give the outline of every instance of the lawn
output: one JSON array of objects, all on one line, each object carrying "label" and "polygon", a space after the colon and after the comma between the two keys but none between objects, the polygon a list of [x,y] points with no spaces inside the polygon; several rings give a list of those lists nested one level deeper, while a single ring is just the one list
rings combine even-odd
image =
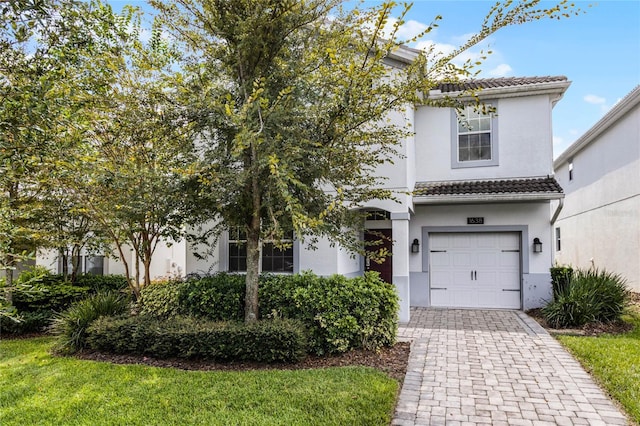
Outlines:
[{"label": "lawn", "polygon": [[625,318],[636,326],[632,332],[618,335],[603,335],[596,337],[557,336],[558,340],[570,350],[573,354],[591,373],[608,392],[623,406],[627,413],[636,423],[640,424],[640,310]]},{"label": "lawn", "polygon": [[50,356],[49,351],[53,342],[50,337],[20,340],[1,340],[0,346],[0,424],[4,426],[32,424],[45,425],[193,425],[389,425],[399,384],[374,368],[348,367],[307,370],[268,370],[237,372],[201,372],[133,365],[120,365]]}]

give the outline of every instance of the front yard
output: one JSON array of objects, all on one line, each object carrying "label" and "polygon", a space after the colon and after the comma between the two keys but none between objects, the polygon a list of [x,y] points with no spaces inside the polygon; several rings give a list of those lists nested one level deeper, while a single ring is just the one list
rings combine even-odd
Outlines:
[{"label": "front yard", "polygon": [[79,425],[172,425],[195,424],[218,425],[280,425],[303,424],[326,425],[389,425],[399,384],[380,371],[363,367],[346,367],[304,370],[270,370],[214,372],[191,371],[135,365],[121,365],[70,358],[52,357],[49,352],[54,340],[50,338],[0,340],[0,423],[4,426],[31,424],[46,425],[72,424]]},{"label": "front yard", "polygon": [[626,319],[634,324],[633,332],[619,334],[605,334],[598,336],[580,336],[558,335],[557,339],[569,350],[610,394],[622,405],[627,413],[636,423],[640,424],[640,300],[632,312]]}]

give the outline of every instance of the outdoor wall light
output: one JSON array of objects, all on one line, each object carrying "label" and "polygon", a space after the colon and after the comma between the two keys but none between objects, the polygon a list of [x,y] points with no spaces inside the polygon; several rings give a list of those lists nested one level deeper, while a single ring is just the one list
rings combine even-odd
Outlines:
[{"label": "outdoor wall light", "polygon": [[541,253],[542,251],[542,243],[539,238],[535,237],[533,241],[533,252],[536,253]]},{"label": "outdoor wall light", "polygon": [[419,241],[418,239],[414,239],[412,244],[411,247],[411,252],[414,253],[419,253]]}]

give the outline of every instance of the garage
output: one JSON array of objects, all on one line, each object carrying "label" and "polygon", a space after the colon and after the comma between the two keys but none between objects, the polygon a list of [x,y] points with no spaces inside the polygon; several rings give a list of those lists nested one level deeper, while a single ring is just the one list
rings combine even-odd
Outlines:
[{"label": "garage", "polygon": [[429,233],[430,294],[431,306],[438,307],[521,309],[520,236],[519,232],[479,232],[475,233]]}]

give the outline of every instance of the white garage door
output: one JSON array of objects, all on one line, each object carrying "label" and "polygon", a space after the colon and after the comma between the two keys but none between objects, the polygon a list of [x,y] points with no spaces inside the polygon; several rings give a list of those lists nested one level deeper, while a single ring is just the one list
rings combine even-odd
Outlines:
[{"label": "white garage door", "polygon": [[490,308],[519,309],[521,305],[520,264],[520,237],[518,233],[504,232],[492,233],[433,233],[429,234],[430,266],[430,294],[431,306],[441,307]]}]

